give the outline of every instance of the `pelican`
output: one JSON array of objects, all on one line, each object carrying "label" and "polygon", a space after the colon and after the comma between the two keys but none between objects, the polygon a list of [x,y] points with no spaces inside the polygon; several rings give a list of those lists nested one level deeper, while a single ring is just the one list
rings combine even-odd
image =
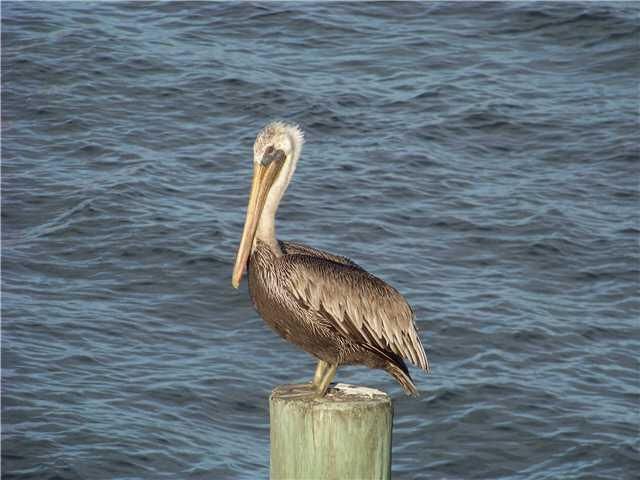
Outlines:
[{"label": "pelican", "polygon": [[313,380],[309,385],[311,394],[320,397],[325,395],[338,367],[345,364],[363,364],[371,368],[385,369],[411,396],[418,393],[403,358],[429,373],[429,363],[415,325],[413,311],[399,292],[349,259],[297,243],[277,240],[275,232],[276,211],[294,173],[303,145],[303,134],[299,127],[281,122],[269,123],[258,135],[253,146],[253,178],[244,227],[232,275],[232,285],[237,289],[248,266],[248,287],[253,304],[266,323],[285,339],[312,355],[318,362]]}]

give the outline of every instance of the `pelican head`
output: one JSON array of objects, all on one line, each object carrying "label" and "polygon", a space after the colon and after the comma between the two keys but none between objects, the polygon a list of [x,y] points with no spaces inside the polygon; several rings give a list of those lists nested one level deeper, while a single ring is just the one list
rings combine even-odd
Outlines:
[{"label": "pelican head", "polygon": [[296,126],[280,122],[273,122],[268,125],[258,134],[253,149],[254,157],[253,161],[254,169],[252,185],[243,232],[234,267],[232,279],[232,285],[237,288],[243,275],[256,238],[259,238],[277,249],[277,243],[275,239],[275,215],[277,208],[294,172],[303,144],[303,132]]}]

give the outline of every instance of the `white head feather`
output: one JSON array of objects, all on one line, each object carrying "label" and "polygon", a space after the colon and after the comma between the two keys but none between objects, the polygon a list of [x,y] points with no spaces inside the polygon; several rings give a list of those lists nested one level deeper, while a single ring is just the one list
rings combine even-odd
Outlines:
[{"label": "white head feather", "polygon": [[289,124],[279,121],[275,121],[263,128],[257,136],[254,146],[254,164],[260,164],[267,150],[271,147],[275,150],[281,150],[285,155],[284,163],[268,194],[258,228],[256,238],[268,239],[275,238],[275,214],[282,197],[293,175],[304,144],[304,135],[301,129],[296,125]]}]

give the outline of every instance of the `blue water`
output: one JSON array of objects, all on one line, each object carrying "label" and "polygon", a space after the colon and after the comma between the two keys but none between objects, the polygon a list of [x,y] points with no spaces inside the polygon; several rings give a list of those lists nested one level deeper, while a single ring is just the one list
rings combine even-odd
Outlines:
[{"label": "blue water", "polygon": [[640,28],[638,4],[456,3],[62,3],[2,2],[2,478],[11,479],[251,479],[268,477],[268,395],[275,385],[310,380],[314,360],[277,337],[252,309],[246,288],[232,290],[230,278],[250,186],[252,139],[269,120],[282,119],[301,124],[307,145],[278,216],[278,236],[346,255],[399,289],[414,308],[434,373],[412,372],[422,396],[408,399],[388,374],[359,367],[341,368],[336,380],[384,389],[395,399],[393,474],[394,479],[628,479],[640,472],[640,314],[638,93]]}]

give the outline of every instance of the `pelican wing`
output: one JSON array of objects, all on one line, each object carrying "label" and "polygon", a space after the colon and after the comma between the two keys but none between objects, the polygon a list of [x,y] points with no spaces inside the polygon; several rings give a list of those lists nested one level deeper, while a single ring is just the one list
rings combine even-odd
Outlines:
[{"label": "pelican wing", "polygon": [[343,335],[375,350],[389,350],[400,356],[408,359],[417,366],[429,372],[428,360],[416,330],[412,310],[403,297],[391,286],[357,266],[336,262],[317,256],[298,254],[280,256],[286,273],[285,287],[301,306],[322,318],[323,322],[334,328]]},{"label": "pelican wing", "polygon": [[341,264],[350,266],[361,269],[361,267],[347,257],[336,255],[317,249],[308,246],[300,243],[288,241],[279,241],[280,247],[286,255],[305,255],[319,258]]}]

